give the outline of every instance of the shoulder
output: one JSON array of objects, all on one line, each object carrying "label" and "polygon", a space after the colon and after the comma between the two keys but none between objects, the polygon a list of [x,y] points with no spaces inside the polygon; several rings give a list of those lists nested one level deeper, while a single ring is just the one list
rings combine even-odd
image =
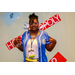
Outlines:
[{"label": "shoulder", "polygon": [[43,35],[47,35],[49,34],[45,31],[40,30],[40,31]]},{"label": "shoulder", "polygon": [[22,37],[27,36],[25,35],[29,33],[29,31],[25,31],[22,36]]},{"label": "shoulder", "polygon": [[45,31],[40,31],[41,34],[40,34],[42,37],[42,39],[49,39],[49,36],[47,32]]}]

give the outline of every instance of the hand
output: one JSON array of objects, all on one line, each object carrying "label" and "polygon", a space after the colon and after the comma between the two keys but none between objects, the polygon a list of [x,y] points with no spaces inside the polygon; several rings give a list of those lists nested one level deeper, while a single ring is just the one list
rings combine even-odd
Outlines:
[{"label": "hand", "polygon": [[52,51],[54,48],[57,42],[55,39],[49,36],[50,39],[46,41],[49,41],[51,43],[47,45],[46,44],[46,48],[48,51]]},{"label": "hand", "polygon": [[19,37],[15,39],[13,43],[13,45],[19,49],[19,50],[23,52],[23,48],[22,45],[19,44],[21,41],[20,37]]},{"label": "hand", "polygon": [[20,37],[19,37],[15,39],[13,43],[15,44],[13,45],[16,45],[20,43],[21,41]]},{"label": "hand", "polygon": [[53,38],[49,36],[50,39],[46,41],[49,41],[51,43],[55,43],[56,40]]}]

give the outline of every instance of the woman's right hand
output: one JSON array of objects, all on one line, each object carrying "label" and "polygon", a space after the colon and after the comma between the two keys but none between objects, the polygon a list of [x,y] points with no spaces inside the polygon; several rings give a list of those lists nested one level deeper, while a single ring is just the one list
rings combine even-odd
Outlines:
[{"label": "woman's right hand", "polygon": [[20,43],[21,41],[20,37],[19,37],[15,39],[13,43],[15,44],[13,45],[16,45]]},{"label": "woman's right hand", "polygon": [[21,41],[20,37],[19,37],[15,39],[13,43],[13,45],[19,49],[19,50],[23,52],[23,48],[21,44],[20,46]]}]

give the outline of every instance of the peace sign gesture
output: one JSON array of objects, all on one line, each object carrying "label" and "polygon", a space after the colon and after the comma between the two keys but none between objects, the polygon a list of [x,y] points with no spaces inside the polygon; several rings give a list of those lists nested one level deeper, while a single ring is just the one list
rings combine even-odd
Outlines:
[{"label": "peace sign gesture", "polygon": [[53,38],[49,36],[50,39],[46,41],[49,41],[51,43],[48,45],[46,45],[46,49],[49,51],[52,51],[56,44],[56,40]]},{"label": "peace sign gesture", "polygon": [[55,43],[56,40],[53,38],[49,36],[50,39],[48,41],[51,43]]},{"label": "peace sign gesture", "polygon": [[19,37],[15,39],[13,43],[14,46],[17,47],[19,46],[19,44],[21,41],[20,37]]}]

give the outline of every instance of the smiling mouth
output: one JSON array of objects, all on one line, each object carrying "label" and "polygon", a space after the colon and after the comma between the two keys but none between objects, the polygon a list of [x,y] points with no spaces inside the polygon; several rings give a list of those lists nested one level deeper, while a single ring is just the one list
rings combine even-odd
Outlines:
[{"label": "smiling mouth", "polygon": [[32,27],[34,29],[37,27]]}]

